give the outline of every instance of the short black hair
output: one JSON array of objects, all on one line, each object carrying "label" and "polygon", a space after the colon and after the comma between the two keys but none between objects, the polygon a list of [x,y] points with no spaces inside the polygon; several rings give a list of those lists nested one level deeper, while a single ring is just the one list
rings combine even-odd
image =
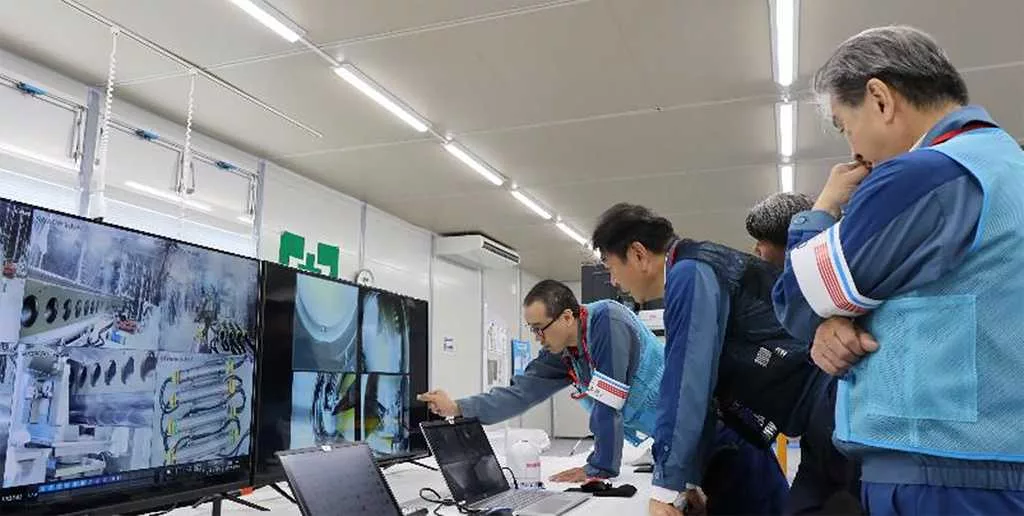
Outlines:
[{"label": "short black hair", "polygon": [[579,318],[580,306],[571,289],[563,283],[552,279],[545,279],[534,285],[524,299],[523,306],[528,306],[539,301],[545,305],[547,317],[556,318],[567,309],[572,311],[573,317]]},{"label": "short black hair", "polygon": [[650,251],[663,254],[676,236],[671,222],[643,206],[625,203],[618,203],[607,210],[599,217],[598,224],[592,235],[592,246],[604,256],[613,255],[623,260],[626,256],[626,251],[633,242],[638,242]]},{"label": "short black hair", "polygon": [[792,217],[800,212],[810,210],[814,204],[810,198],[804,194],[794,193],[777,193],[768,197],[757,204],[751,209],[746,218],[746,230],[750,236],[759,241],[766,241],[781,247],[786,247],[788,239],[788,230]]}]

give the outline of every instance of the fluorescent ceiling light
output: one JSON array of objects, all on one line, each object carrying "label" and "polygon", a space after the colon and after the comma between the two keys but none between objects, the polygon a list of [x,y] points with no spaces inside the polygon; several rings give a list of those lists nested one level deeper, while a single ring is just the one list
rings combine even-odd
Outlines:
[{"label": "fluorescent ceiling light", "polygon": [[237,220],[243,223],[251,225],[255,222],[254,221],[253,217],[246,215],[241,215],[237,217]]},{"label": "fluorescent ceiling light", "polygon": [[290,43],[294,43],[301,38],[300,30],[295,27],[289,27],[290,24],[281,19],[283,16],[270,6],[264,2],[257,0],[228,0],[233,4],[241,9],[265,26],[282,37]]},{"label": "fluorescent ceiling light", "polygon": [[124,184],[130,188],[171,202],[181,202],[187,206],[200,211],[209,212],[213,211],[212,207],[206,204],[187,199],[168,191],[166,191],[132,181],[126,181]]},{"label": "fluorescent ceiling light", "polygon": [[775,0],[775,17],[774,15],[776,46],[775,50],[776,68],[776,81],[780,86],[787,87],[793,83],[795,71],[796,49],[796,0]]},{"label": "fluorescent ceiling light", "polygon": [[377,85],[363,73],[350,63],[345,63],[333,69],[335,73],[351,85],[419,132],[426,132],[430,126],[410,109],[401,105],[398,100]]},{"label": "fluorescent ceiling light", "polygon": [[443,144],[445,150],[478,173],[490,182],[496,186],[500,186],[505,183],[505,179],[497,172],[470,154],[456,142],[450,141]]},{"label": "fluorescent ceiling light", "polygon": [[782,103],[778,105],[778,136],[779,154],[784,158],[791,158],[794,152],[795,142],[795,136],[794,132],[795,126],[795,103]]},{"label": "fluorescent ceiling light", "polygon": [[555,224],[561,231],[581,245],[587,245],[588,241],[585,237],[582,236],[566,224],[560,221]]},{"label": "fluorescent ceiling light", "polygon": [[780,183],[781,192],[792,192],[794,189],[794,165],[790,164],[779,165]]},{"label": "fluorescent ceiling light", "polygon": [[510,191],[511,195],[517,199],[518,201],[538,215],[546,220],[550,220],[552,217],[551,213],[547,211],[536,202],[525,195],[519,189]]}]

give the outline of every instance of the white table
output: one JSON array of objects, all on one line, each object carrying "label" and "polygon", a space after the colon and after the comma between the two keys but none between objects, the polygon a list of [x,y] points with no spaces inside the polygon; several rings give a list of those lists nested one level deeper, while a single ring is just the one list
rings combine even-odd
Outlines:
[{"label": "white table", "polygon": [[[642,451],[627,445],[623,451],[623,466],[620,476],[612,482],[616,485],[627,483],[637,487],[637,492],[632,498],[592,498],[568,513],[567,516],[617,516],[646,514],[650,490],[651,474],[634,473],[633,468],[627,464],[641,455]],[[386,471],[386,477],[397,499],[402,502],[418,497],[420,488],[429,487],[447,494],[447,487],[440,473],[427,470],[413,465],[403,464]],[[587,453],[578,453],[572,457],[559,457],[543,456],[542,461],[542,474],[545,479],[558,472],[572,467],[583,466]],[[577,485],[569,483],[554,483],[545,481],[545,487],[550,490],[561,491]],[[455,507],[446,507],[438,511],[443,514],[460,514]],[[434,466],[434,462],[431,460],[423,462]]]},{"label": "white table", "polygon": [[[646,514],[650,488],[651,475],[633,473],[633,467],[627,464],[641,455],[642,450],[626,445],[623,451],[623,464],[621,476],[614,480],[615,486],[626,482],[637,487],[638,493],[630,498],[592,498],[567,514],[571,516],[618,516]],[[449,491],[440,473],[409,464],[401,464],[385,470],[385,476],[399,503],[418,497],[420,488],[430,487],[444,494]],[[244,499],[271,509],[271,513],[264,513],[228,502],[224,503],[222,511],[223,516],[251,516],[263,514],[300,516],[299,509],[270,488],[264,487]],[[543,456],[542,461],[542,473],[545,478],[564,469],[583,465],[587,455],[587,451],[582,451],[571,457],[561,457]],[[188,508],[172,511],[169,516],[207,516],[211,512],[208,504],[195,509]],[[575,486],[571,484],[546,482],[547,489],[560,491]],[[443,514],[460,514],[455,507],[444,507],[439,512]],[[424,460],[424,464],[436,465],[432,458]],[[287,491],[288,485],[281,483],[282,487]]]}]

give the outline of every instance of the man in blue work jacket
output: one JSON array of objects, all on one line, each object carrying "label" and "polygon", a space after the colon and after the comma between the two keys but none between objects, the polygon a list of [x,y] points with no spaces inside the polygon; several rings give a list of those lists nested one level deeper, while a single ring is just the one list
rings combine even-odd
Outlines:
[{"label": "man in blue work jacket", "polygon": [[592,238],[593,247],[598,250],[614,281],[640,302],[664,298],[667,345],[654,445],[655,471],[650,512],[657,515],[679,515],[674,506],[685,491],[702,482],[703,462],[711,444],[716,416],[753,443],[771,444],[779,432],[792,436],[802,435],[810,428],[827,425],[830,420],[829,390],[832,379],[810,363],[808,345],[790,336],[776,319],[769,296],[779,270],[757,257],[713,243],[678,239],[670,222],[642,206],[620,203],[608,209],[600,218]]},{"label": "man in blue work jacket", "polygon": [[[836,384],[829,385],[829,406],[823,406],[817,413],[823,422],[812,428],[800,438],[800,467],[791,487],[787,513],[796,516],[801,515],[824,514],[834,515],[861,514],[860,499],[859,468],[856,462],[845,457],[833,444],[831,440],[834,427],[831,423],[833,419]],[[748,213],[745,223],[748,234],[756,240],[755,254],[781,270],[785,265],[789,226],[794,216],[812,208],[814,201],[802,193],[780,192],[771,195],[754,206]]]},{"label": "man in blue work jacket", "polygon": [[[638,444],[655,433],[656,411],[664,366],[664,345],[628,308],[611,300],[580,305],[567,285],[553,280],[544,280],[533,287],[524,300],[524,319],[544,348],[529,364],[524,374],[515,377],[512,386],[495,388],[487,393],[452,401],[444,391],[436,390],[418,396],[434,412],[445,417],[476,417],[486,424],[493,424],[521,414],[570,385],[575,389],[573,396],[590,412],[590,429],[595,438],[594,448],[585,466],[561,472],[551,478],[558,482],[582,482],[594,478],[618,477],[624,440]],[[708,514],[778,514],[782,512],[788,486],[774,455],[768,450],[756,448],[728,429],[718,428],[711,451],[716,455],[709,465],[716,492],[709,492]],[[691,502],[698,505],[704,502],[695,496]]]},{"label": "man in blue work jacket", "polygon": [[1024,369],[1024,274],[1024,151],[979,107],[969,106],[966,84],[936,42],[926,34],[907,26],[870,29],[842,43],[814,78],[814,89],[829,99],[834,124],[847,138],[856,161],[835,167],[813,210],[792,219],[786,268],[773,292],[778,316],[793,334],[813,341],[811,356],[822,369],[841,376],[837,400],[835,440],[844,450],[862,459],[862,498],[871,514],[1024,514],[1024,392],[1019,381]]}]

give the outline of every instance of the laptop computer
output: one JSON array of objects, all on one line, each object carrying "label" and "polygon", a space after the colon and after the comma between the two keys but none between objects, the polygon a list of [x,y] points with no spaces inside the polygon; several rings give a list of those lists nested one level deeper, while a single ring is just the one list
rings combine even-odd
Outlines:
[{"label": "laptop computer", "polygon": [[481,424],[475,417],[450,421],[423,422],[420,426],[428,445],[436,460],[454,499],[471,510],[511,509],[516,515],[533,516],[557,516],[569,511],[587,500],[591,496],[583,493],[570,493],[539,490],[514,490],[509,486]]},{"label": "laptop computer", "polygon": [[376,464],[369,446],[364,443],[347,444],[307,448],[277,452],[303,516],[403,516],[390,488]]}]

